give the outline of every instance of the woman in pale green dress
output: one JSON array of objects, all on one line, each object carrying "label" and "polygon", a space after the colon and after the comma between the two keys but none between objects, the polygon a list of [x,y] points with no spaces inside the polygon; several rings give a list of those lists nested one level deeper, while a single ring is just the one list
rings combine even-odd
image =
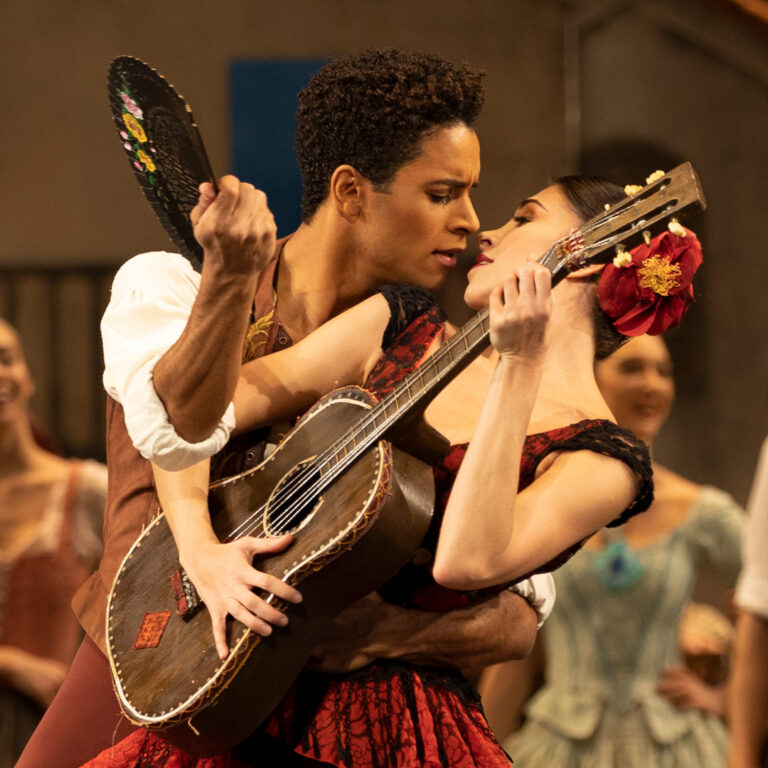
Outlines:
[{"label": "woman in pale green dress", "polygon": [[[558,600],[542,634],[545,663],[545,683],[524,708],[526,719],[522,729],[507,737],[519,717],[531,678],[531,662],[514,662],[487,669],[480,686],[489,722],[519,768],[712,768],[725,765],[727,738],[722,719],[722,691],[706,685],[682,666],[679,638],[680,620],[701,567],[717,567],[729,581],[735,581],[740,565],[739,545],[744,512],[727,493],[710,486],[698,486],[654,462],[655,500],[651,508],[619,529],[598,533],[582,550],[554,574]],[[650,445],[666,418],[674,396],[671,363],[666,347],[659,337],[636,337],[598,367],[596,379],[619,424],[630,429]]]}]

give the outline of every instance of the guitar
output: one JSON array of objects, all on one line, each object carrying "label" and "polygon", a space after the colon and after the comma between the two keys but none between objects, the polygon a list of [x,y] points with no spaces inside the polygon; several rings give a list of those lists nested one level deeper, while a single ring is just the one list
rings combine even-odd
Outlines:
[{"label": "guitar", "polygon": [[[379,401],[360,387],[344,387],[320,399],[301,419],[269,457],[254,468],[211,484],[209,502],[214,529],[221,540],[292,533],[295,541],[287,551],[257,559],[256,567],[301,588],[303,603],[287,607],[270,594],[264,598],[287,612],[290,622],[264,639],[234,620],[228,621],[229,656],[222,661],[215,652],[209,617],[179,565],[177,549],[165,518],[161,513],[141,535],[126,556],[112,586],[107,609],[107,649],[116,692],[126,715],[136,724],[162,730],[169,741],[194,754],[210,754],[231,748],[253,731],[276,706],[308,658],[319,631],[344,607],[380,586],[407,562],[428,528],[434,493],[431,468],[391,444],[387,439],[475,358],[489,344],[489,313],[487,308],[468,321],[458,333]],[[539,261],[551,270],[554,285],[575,269],[612,260],[615,251],[632,247],[669,216],[704,207],[704,197],[694,169],[686,162],[555,243]]]}]

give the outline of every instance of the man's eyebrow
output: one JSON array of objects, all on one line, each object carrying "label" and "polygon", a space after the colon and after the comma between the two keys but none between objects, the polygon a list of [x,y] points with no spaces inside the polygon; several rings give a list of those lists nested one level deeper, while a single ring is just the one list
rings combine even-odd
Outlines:
[{"label": "man's eyebrow", "polygon": [[[454,178],[445,178],[443,179],[434,179],[429,182],[430,185],[441,186],[446,186],[450,188],[459,188],[468,186],[468,181]],[[478,187],[478,182],[473,182],[469,187],[474,188]]]},{"label": "man's eyebrow", "polygon": [[544,211],[548,210],[540,201],[534,198],[527,198],[522,200],[518,207],[518,208],[522,208],[529,204],[533,204],[541,207]]}]

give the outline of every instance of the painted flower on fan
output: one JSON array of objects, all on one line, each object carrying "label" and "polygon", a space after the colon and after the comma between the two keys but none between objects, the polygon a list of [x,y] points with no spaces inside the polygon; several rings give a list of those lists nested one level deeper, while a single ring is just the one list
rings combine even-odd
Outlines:
[{"label": "painted flower on fan", "polygon": [[143,111],[127,92],[122,91],[119,93],[127,111],[134,116],[138,120],[143,120]]},{"label": "painted flower on fan", "polygon": [[153,172],[156,170],[156,166],[151,157],[147,153],[140,149],[137,153],[137,157],[148,171]]},{"label": "painted flower on fan", "polygon": [[624,335],[635,336],[644,334],[657,335],[671,327],[679,325],[682,316],[694,299],[692,279],[703,259],[700,242],[693,232],[686,230],[684,237],[667,231],[631,250],[631,262],[621,267],[609,263],[603,270],[598,283],[598,298],[601,308],[612,320],[615,328]]},{"label": "painted flower on fan", "polygon": [[128,130],[133,137],[141,143],[146,143],[147,137],[143,128],[136,118],[128,112],[124,112],[122,115],[123,120]]}]

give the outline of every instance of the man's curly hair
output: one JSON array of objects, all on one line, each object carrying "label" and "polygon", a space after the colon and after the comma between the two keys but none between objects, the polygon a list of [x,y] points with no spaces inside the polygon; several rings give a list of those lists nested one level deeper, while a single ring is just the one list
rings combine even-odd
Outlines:
[{"label": "man's curly hair", "polygon": [[307,224],[328,194],[331,175],[339,165],[350,164],[378,188],[385,187],[401,167],[420,155],[422,138],[434,129],[458,123],[473,125],[484,102],[483,73],[464,64],[457,66],[436,55],[393,49],[369,49],[356,54],[338,58],[325,65],[299,94],[296,141],[297,157],[303,180],[302,219]]}]

